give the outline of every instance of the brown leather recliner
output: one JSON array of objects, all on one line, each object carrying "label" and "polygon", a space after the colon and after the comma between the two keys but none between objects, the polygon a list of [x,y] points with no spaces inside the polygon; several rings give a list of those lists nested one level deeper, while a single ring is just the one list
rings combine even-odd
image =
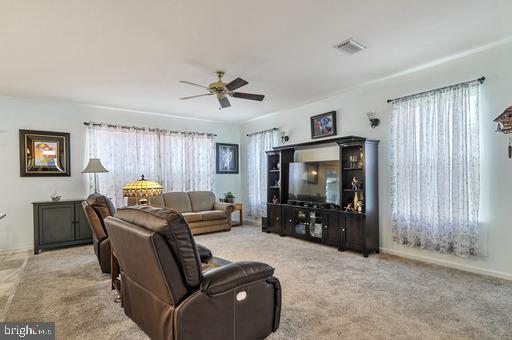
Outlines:
[{"label": "brown leather recliner", "polygon": [[206,271],[202,271],[200,256],[190,229],[182,215],[170,209],[147,206],[131,206],[118,209],[114,217],[110,217],[105,220],[109,235],[121,268],[122,297],[125,314],[138,324],[141,329],[153,339],[194,340],[229,340],[262,339],[278,329],[280,320],[281,302],[281,290],[279,280],[273,276],[274,269],[267,264],[247,261],[226,264]]},{"label": "brown leather recliner", "polygon": [[98,259],[101,269],[103,273],[111,273],[111,246],[107,231],[105,227],[105,218],[115,215],[115,207],[109,198],[103,195],[96,193],[89,196],[86,200],[81,203],[92,230],[94,251]]}]

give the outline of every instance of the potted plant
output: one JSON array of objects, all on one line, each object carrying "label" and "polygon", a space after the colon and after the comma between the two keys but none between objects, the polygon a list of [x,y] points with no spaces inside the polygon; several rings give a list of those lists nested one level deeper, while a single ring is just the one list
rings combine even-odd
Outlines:
[{"label": "potted plant", "polygon": [[232,192],[228,192],[224,194],[225,203],[226,202],[231,203],[235,203],[234,202],[235,197]]}]

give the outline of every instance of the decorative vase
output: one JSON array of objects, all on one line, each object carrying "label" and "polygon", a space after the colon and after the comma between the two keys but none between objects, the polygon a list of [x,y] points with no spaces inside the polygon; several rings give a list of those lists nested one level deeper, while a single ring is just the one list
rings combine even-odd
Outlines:
[{"label": "decorative vase", "polygon": [[353,203],[354,208],[358,206],[359,198],[358,193],[356,190],[354,197],[354,203],[353,201],[354,205]]}]

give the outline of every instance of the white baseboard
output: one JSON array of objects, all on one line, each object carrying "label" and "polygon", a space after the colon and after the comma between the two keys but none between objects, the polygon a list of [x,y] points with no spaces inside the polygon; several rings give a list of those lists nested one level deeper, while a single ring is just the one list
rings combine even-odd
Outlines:
[{"label": "white baseboard", "polygon": [[380,247],[380,252],[385,253],[419,261],[429,263],[460,270],[473,273],[478,274],[489,276],[512,281],[512,274],[510,273],[503,272],[486,269],[470,265],[458,263],[452,261],[441,259],[434,258],[426,256],[412,254],[398,250]]},{"label": "white baseboard", "polygon": [[33,248],[18,248],[20,249],[4,250],[0,250],[0,255],[5,255],[19,253],[24,252],[28,252],[32,254],[33,254]]},{"label": "white baseboard", "polygon": [[260,225],[261,225],[261,220],[260,218],[244,217],[244,224],[253,225],[257,226]]}]

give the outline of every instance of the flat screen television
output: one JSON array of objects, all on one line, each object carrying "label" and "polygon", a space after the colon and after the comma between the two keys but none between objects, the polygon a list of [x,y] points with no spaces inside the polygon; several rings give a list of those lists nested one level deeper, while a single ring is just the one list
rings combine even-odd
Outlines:
[{"label": "flat screen television", "polygon": [[290,163],[289,170],[289,200],[340,205],[339,188],[339,176],[340,172],[338,159],[331,161],[305,162]]}]

